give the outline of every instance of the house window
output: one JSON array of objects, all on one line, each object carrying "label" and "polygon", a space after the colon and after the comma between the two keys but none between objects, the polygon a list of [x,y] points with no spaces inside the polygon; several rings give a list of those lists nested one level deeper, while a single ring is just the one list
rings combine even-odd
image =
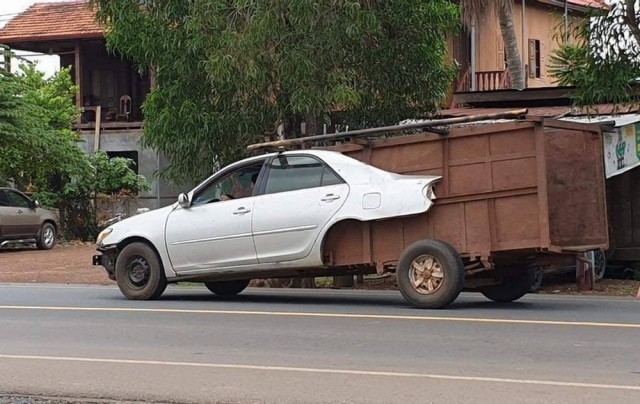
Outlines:
[{"label": "house window", "polygon": [[541,62],[541,41],[536,39],[529,39],[529,55],[528,59],[529,63],[528,69],[529,75],[528,73],[529,78],[540,78],[542,69]]}]

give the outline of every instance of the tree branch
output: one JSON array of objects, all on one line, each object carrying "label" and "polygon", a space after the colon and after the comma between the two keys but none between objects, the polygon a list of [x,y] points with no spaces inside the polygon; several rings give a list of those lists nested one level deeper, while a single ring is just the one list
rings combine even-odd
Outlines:
[{"label": "tree branch", "polygon": [[625,0],[625,12],[624,19],[633,35],[638,44],[640,44],[640,28],[638,25],[638,21],[636,13],[636,0]]}]

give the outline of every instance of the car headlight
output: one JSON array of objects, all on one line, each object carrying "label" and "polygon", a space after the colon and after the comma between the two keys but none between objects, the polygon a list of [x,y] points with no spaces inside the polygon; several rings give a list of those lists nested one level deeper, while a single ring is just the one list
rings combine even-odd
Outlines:
[{"label": "car headlight", "polygon": [[105,238],[113,232],[113,229],[111,228],[107,228],[102,231],[99,234],[96,241],[96,242],[99,246]]}]

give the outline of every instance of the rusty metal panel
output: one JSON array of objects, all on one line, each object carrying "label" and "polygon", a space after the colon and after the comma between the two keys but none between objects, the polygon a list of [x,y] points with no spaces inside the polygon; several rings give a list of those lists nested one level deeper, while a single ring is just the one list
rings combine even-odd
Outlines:
[{"label": "rusty metal panel", "polygon": [[492,235],[490,230],[491,226],[489,207],[489,200],[480,200],[478,201],[471,201],[464,204],[465,212],[465,217],[466,239],[467,245],[465,250],[461,250],[473,255],[479,255],[488,256],[490,252],[494,249],[492,245]]},{"label": "rusty metal panel", "polygon": [[[452,128],[448,136],[421,134],[372,140],[368,145],[343,144],[329,148],[349,155],[386,170],[404,174],[434,174],[444,176],[435,189],[437,198],[434,207],[424,215],[374,222],[367,230],[352,222],[357,231],[342,228],[334,233],[336,238],[328,244],[337,251],[334,255],[335,265],[348,265],[358,263],[385,263],[397,261],[404,248],[416,240],[431,238],[443,240],[453,245],[461,254],[469,256],[487,256],[497,253],[562,249],[588,244],[607,245],[605,212],[603,166],[600,138],[592,132],[584,132],[585,127],[546,131],[539,120],[467,126]],[[591,228],[585,228],[583,222],[590,222]]]},{"label": "rusty metal panel", "polygon": [[342,221],[331,228],[325,239],[325,243],[322,250],[330,256],[324,258],[328,261],[336,265],[353,265],[374,262],[369,258],[363,257],[363,230],[364,224],[356,221]]},{"label": "rusty metal panel", "polygon": [[407,144],[400,144],[392,147],[374,148],[375,152],[371,154],[370,164],[385,170],[403,174],[415,174],[424,173],[428,171],[441,171],[443,166],[443,142],[437,141],[426,141]]},{"label": "rusty metal panel", "polygon": [[545,134],[545,146],[547,170],[547,189],[548,195],[550,238],[552,245],[569,250],[576,249],[580,250],[595,245],[608,245],[605,192],[603,172],[602,137],[592,133],[567,129],[548,130]]},{"label": "rusty metal panel", "polygon": [[494,211],[493,216],[495,229],[494,250],[507,250],[516,249],[537,248],[541,246],[539,223],[538,196],[535,194],[513,196],[496,199],[494,201]]},{"label": "rusty metal panel", "polygon": [[610,178],[606,180],[607,186],[607,192],[611,234],[614,251],[619,249],[640,246],[640,186],[634,186],[634,184],[640,184],[640,169],[634,169],[622,174]]},{"label": "rusty metal panel", "polygon": [[373,262],[395,262],[405,248],[404,237],[404,228],[402,218],[374,222],[371,231]]},{"label": "rusty metal panel", "polygon": [[628,261],[640,261],[640,169],[636,168],[621,174],[610,178],[606,180],[607,188],[607,198],[610,227],[611,245],[613,253],[613,260]]}]

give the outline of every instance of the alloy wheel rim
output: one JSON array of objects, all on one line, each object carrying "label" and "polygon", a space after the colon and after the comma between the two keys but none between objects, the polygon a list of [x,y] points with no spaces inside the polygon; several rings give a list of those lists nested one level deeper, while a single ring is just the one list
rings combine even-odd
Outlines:
[{"label": "alloy wheel rim", "polygon": [[48,227],[44,229],[44,241],[47,246],[51,245],[54,239],[54,234],[53,230],[49,227]]},{"label": "alloy wheel rim", "polygon": [[424,254],[414,259],[409,266],[409,277],[411,284],[415,291],[421,294],[429,295],[438,291],[444,283],[445,275],[444,269],[439,260],[432,256],[427,254]]}]

